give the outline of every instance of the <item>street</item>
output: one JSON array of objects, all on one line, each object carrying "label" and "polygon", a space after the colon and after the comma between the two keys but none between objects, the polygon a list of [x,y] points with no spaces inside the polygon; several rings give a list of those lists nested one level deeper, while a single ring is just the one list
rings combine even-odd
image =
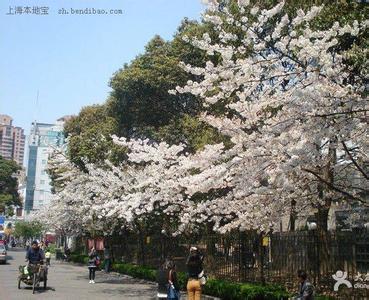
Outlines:
[{"label": "street", "polygon": [[57,299],[74,299],[78,300],[91,299],[135,299],[139,300],[150,299],[155,299],[156,291],[156,285],[115,273],[107,274],[101,271],[96,272],[96,284],[89,284],[87,267],[58,262],[52,259],[48,277],[47,288],[45,292],[41,286],[33,296],[31,287],[27,286],[22,282],[20,291],[17,287],[18,267],[25,264],[24,257],[26,252],[22,249],[12,250],[8,251],[8,260],[6,265],[0,265],[0,300]]}]

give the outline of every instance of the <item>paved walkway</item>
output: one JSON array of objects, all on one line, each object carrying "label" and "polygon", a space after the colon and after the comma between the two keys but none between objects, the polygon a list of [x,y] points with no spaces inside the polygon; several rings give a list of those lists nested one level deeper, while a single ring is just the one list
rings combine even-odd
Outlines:
[{"label": "paved walkway", "polygon": [[18,266],[26,264],[24,263],[25,250],[8,250],[9,259],[6,265],[0,265],[0,300],[24,300],[35,299],[39,300],[58,299],[68,300],[119,299],[145,300],[156,299],[156,284],[132,278],[128,276],[117,274],[106,274],[100,271],[96,272],[96,284],[89,284],[87,267],[80,266],[51,261],[48,278],[48,287],[45,291],[40,287],[33,296],[31,288],[22,283],[20,291],[17,287]]}]

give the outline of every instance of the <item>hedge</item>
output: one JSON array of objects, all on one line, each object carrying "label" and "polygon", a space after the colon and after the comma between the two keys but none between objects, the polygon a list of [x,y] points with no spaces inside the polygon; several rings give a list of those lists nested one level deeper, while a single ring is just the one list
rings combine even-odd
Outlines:
[{"label": "hedge", "polygon": [[113,270],[118,272],[119,273],[126,274],[136,278],[145,279],[151,281],[156,281],[156,270],[155,270],[151,268],[141,266],[137,266],[129,264],[117,263],[113,263],[112,268]]},{"label": "hedge", "polygon": [[236,283],[228,281],[216,279],[209,279],[203,289],[205,294],[212,296],[218,297],[224,300],[281,300],[287,299],[291,296],[289,294],[283,287],[275,285],[262,285],[247,283]]},{"label": "hedge", "polygon": [[70,255],[70,259],[72,262],[86,264],[87,266],[88,262],[88,256],[86,255],[80,254],[76,254],[74,253]]}]

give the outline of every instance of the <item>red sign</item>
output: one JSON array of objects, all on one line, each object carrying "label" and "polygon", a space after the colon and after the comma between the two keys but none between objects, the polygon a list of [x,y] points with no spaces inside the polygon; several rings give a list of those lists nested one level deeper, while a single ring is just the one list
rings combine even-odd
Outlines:
[{"label": "red sign", "polygon": [[100,237],[98,238],[92,239],[88,239],[87,244],[88,249],[91,250],[93,246],[94,247],[96,248],[94,249],[99,251],[104,249],[104,238]]}]

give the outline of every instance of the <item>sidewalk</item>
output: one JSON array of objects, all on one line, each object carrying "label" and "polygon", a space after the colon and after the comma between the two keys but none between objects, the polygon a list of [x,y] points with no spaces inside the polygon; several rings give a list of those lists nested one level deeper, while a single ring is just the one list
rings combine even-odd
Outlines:
[{"label": "sidewalk", "polygon": [[[158,285],[154,282],[142,279],[138,279],[131,276],[112,271],[112,272],[107,273],[104,271],[97,271],[96,274],[96,279],[99,283],[114,284],[118,284],[124,282],[131,282],[138,285],[140,284],[144,286],[151,286],[150,290],[156,291],[156,286]],[[202,295],[201,299],[204,300],[222,300],[219,298],[215,297],[206,295]],[[181,298],[182,300],[186,300],[187,298],[187,294],[184,290],[181,293]],[[71,264],[80,266],[84,266],[83,264],[70,262],[72,263]],[[153,299],[156,297],[156,293],[154,293],[153,298],[150,299]],[[59,262],[60,264],[64,264],[63,262]]]},{"label": "sidewalk", "polygon": [[[136,279],[128,275],[122,274],[115,272],[106,273],[103,271],[98,271],[99,277],[104,276],[109,281],[110,280],[113,284],[113,282],[118,283],[123,280],[126,281],[130,279],[136,281],[134,282],[139,283],[147,285],[151,285],[156,288],[157,284],[154,282],[141,279]],[[204,300],[222,300],[219,298],[215,297],[206,295],[202,295],[201,299]],[[181,291],[181,299],[183,300],[187,299],[187,294],[185,291]],[[107,281],[103,281],[106,282],[108,282]]]}]

